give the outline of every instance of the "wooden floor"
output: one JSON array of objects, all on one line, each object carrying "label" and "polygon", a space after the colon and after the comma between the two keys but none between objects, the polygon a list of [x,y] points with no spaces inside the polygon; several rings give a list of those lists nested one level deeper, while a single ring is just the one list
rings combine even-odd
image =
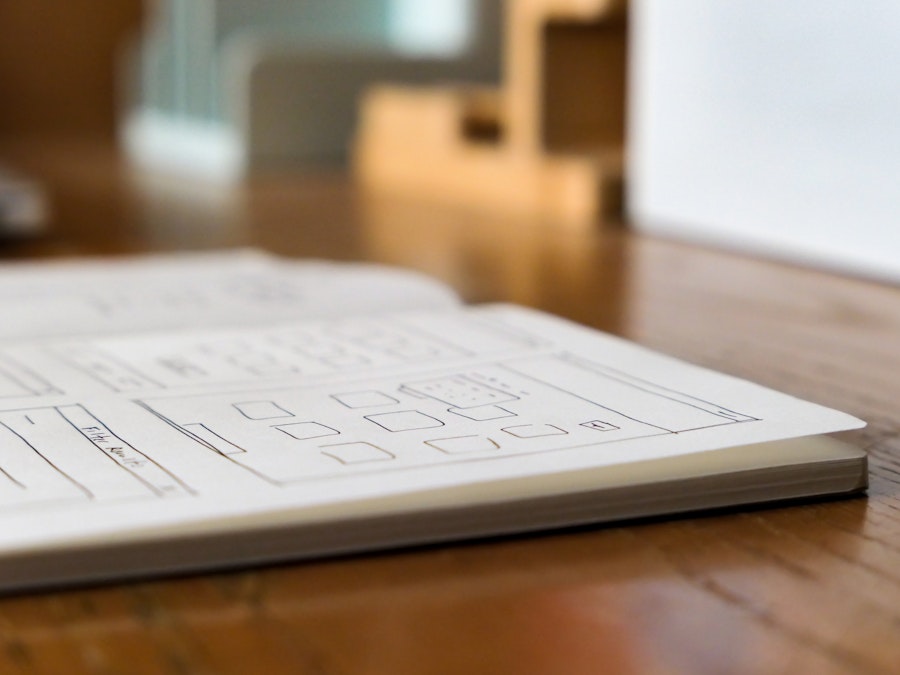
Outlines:
[{"label": "wooden floor", "polygon": [[108,147],[64,142],[0,144],[0,155],[44,180],[52,196],[52,230],[39,241],[0,244],[0,260],[256,245],[283,255],[376,261],[416,268],[453,284],[468,301],[511,301],[538,307],[626,337],[665,352],[847,411],[870,422],[866,429],[845,436],[870,452],[871,488],[866,498],[696,516],[328,560],[238,572],[1,598],[0,603],[0,674],[222,673],[535,674],[655,673],[900,673],[900,289],[640,236],[614,224],[562,231],[547,223],[483,215],[399,199],[366,197],[339,173],[270,172],[233,194],[194,183],[132,177]]}]

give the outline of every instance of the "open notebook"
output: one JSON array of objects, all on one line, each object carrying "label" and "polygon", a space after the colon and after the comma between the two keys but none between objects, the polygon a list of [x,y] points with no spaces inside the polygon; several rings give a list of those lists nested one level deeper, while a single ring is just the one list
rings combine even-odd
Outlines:
[{"label": "open notebook", "polygon": [[6,266],[0,275],[0,538],[0,590],[232,566],[783,499],[858,492],[866,488],[866,455],[823,434],[863,426],[858,419],[747,382],[689,365],[610,336],[526,309],[506,305],[465,307],[448,288],[410,272],[374,266],[285,261],[252,252],[100,262]]}]

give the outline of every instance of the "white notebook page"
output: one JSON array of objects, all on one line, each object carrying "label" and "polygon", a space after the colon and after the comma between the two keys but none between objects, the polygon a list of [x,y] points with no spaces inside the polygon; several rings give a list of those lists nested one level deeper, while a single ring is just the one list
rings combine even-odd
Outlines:
[{"label": "white notebook page", "polygon": [[310,509],[321,516],[331,504],[346,507],[356,501],[482,483],[488,500],[491,481],[575,470],[848,429],[863,425],[853,417],[650,352],[630,343],[527,310],[506,306],[467,309],[452,306],[440,310],[343,316],[238,328],[200,329],[3,343],[0,347],[0,551],[40,549],[82,542],[140,537],[142,532],[287,509]]}]

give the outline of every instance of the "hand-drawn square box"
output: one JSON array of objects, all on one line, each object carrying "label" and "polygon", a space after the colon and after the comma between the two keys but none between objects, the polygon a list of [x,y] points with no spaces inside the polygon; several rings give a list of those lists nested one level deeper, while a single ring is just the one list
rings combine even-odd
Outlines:
[{"label": "hand-drawn square box", "polygon": [[551,424],[527,424],[525,425],[518,425],[504,428],[503,431],[516,437],[526,439],[569,434],[566,430]]},{"label": "hand-drawn square box", "polygon": [[458,375],[438,378],[406,384],[403,389],[416,395],[435,399],[454,407],[463,409],[496,404],[515,400],[519,398],[508,392],[491,387],[465,376]]},{"label": "hand-drawn square box", "polygon": [[497,450],[501,447],[497,442],[488,437],[476,435],[470,435],[457,437],[430,440],[425,443],[438,450],[447,454],[462,454],[484,452]]},{"label": "hand-drawn square box", "polygon": [[281,407],[272,401],[246,401],[232,404],[244,417],[253,420],[261,420],[285,418],[295,416],[291,412]]},{"label": "hand-drawn square box", "polygon": [[620,427],[601,420],[591,420],[580,424],[580,426],[599,431],[610,431],[619,430]]},{"label": "hand-drawn square box", "polygon": [[340,432],[332,428],[316,422],[307,421],[278,425],[272,427],[298,440],[306,440],[335,435],[339,435]]},{"label": "hand-drawn square box", "polygon": [[322,454],[331,457],[344,464],[355,464],[391,460],[395,456],[389,452],[369,443],[363,442],[351,442],[349,443],[337,444],[321,446]]},{"label": "hand-drawn square box", "polygon": [[449,408],[448,412],[476,421],[487,421],[511,417],[515,417],[516,413],[496,405],[490,405],[464,409],[456,408]]},{"label": "hand-drawn square box", "polygon": [[391,432],[398,432],[419,430],[444,426],[444,422],[436,418],[430,416],[418,411],[410,410],[388,413],[384,413],[365,416],[368,420]]}]

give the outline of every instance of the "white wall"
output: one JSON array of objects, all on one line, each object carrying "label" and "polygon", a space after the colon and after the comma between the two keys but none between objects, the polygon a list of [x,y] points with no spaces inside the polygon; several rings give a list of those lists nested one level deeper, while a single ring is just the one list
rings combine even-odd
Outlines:
[{"label": "white wall", "polygon": [[646,229],[900,280],[900,3],[895,0],[636,0],[633,4],[629,207],[633,218]]}]

